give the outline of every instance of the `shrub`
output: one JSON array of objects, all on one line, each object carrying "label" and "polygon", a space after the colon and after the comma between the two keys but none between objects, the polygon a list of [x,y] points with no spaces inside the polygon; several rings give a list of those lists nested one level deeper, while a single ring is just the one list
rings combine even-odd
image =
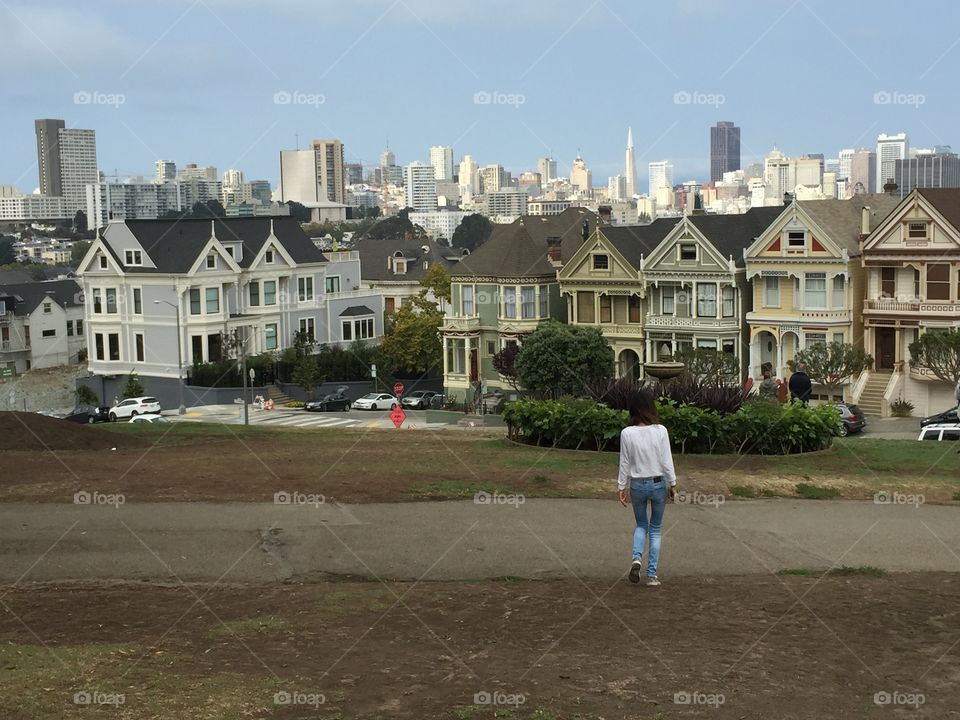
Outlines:
[{"label": "shrub", "polygon": [[301,401],[289,401],[284,404],[285,407],[290,408],[302,408],[305,406],[305,402]]},{"label": "shrub", "polygon": [[77,405],[85,405],[100,406],[100,399],[96,392],[86,385],[77,385],[75,392]]},{"label": "shrub", "polygon": [[131,371],[121,392],[121,399],[126,399],[144,396],[146,392],[143,384],[139,379],[138,375],[135,371]]},{"label": "shrub", "polygon": [[716,378],[699,378],[689,373],[683,373],[679,377],[669,380],[657,382],[652,388],[657,397],[671,400],[679,405],[690,405],[704,409],[710,409],[722,414],[730,414],[736,412],[746,400],[749,394],[742,385],[726,383]]},{"label": "shrub", "polygon": [[831,499],[840,495],[840,491],[834,488],[819,486],[807,483],[799,483],[796,487],[797,494],[802,497],[808,499]]},{"label": "shrub", "polygon": [[891,415],[895,417],[911,417],[913,411],[915,407],[911,402],[902,398],[900,398],[890,404]]}]

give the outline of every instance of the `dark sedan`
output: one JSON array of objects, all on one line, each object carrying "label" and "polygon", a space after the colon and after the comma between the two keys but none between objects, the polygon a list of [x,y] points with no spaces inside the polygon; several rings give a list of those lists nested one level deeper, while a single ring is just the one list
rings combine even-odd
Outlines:
[{"label": "dark sedan", "polygon": [[958,411],[960,411],[960,406],[946,410],[943,412],[923,418],[920,422],[920,427],[922,428],[932,424],[951,423],[956,423],[960,422],[958,418]]},{"label": "dark sedan", "polygon": [[88,424],[99,422],[109,422],[109,418],[110,406],[104,406],[100,407],[89,405],[80,405],[62,417],[72,422]]},{"label": "dark sedan", "polygon": [[309,412],[318,412],[345,411],[349,410],[351,402],[342,392],[328,394],[318,400],[305,403],[304,409]]}]

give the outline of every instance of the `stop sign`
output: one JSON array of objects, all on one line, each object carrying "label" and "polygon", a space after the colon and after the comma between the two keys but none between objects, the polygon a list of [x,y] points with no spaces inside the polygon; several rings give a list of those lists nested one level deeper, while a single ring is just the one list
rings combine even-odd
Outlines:
[{"label": "stop sign", "polygon": [[394,395],[400,397],[403,393],[404,389],[404,385],[398,381],[393,387]]}]

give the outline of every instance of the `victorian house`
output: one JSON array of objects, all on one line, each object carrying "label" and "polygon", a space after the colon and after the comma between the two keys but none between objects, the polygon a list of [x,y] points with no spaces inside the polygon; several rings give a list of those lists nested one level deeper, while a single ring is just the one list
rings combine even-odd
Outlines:
[{"label": "victorian house", "polygon": [[953,388],[934,377],[930,370],[912,363],[908,345],[925,333],[960,330],[960,189],[915,189],[863,240],[861,262],[866,275],[866,291],[863,303],[864,343],[875,359],[874,369],[858,389],[867,397],[874,393],[880,414],[888,415],[890,403],[902,398],[914,404],[916,413],[923,415],[941,411],[956,405]]},{"label": "victorian house", "polygon": [[745,339],[749,344],[749,375],[758,380],[766,368],[777,378],[786,378],[790,373],[788,365],[799,350],[820,342],[862,343],[861,305],[864,294],[863,273],[860,266],[860,239],[883,220],[897,201],[890,195],[859,195],[849,200],[826,200],[796,201],[785,207],[745,252],[747,279],[752,282],[752,309],[747,313]]}]

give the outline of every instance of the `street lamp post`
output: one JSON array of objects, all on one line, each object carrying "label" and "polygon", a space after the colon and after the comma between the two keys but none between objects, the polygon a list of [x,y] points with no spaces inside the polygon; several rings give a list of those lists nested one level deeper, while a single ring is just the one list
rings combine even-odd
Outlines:
[{"label": "street lamp post", "polygon": [[185,415],[185,407],[183,393],[183,370],[181,336],[182,334],[180,312],[179,304],[175,304],[165,300],[154,300],[154,304],[166,304],[174,308],[176,313],[177,335],[178,370],[179,415]]}]

